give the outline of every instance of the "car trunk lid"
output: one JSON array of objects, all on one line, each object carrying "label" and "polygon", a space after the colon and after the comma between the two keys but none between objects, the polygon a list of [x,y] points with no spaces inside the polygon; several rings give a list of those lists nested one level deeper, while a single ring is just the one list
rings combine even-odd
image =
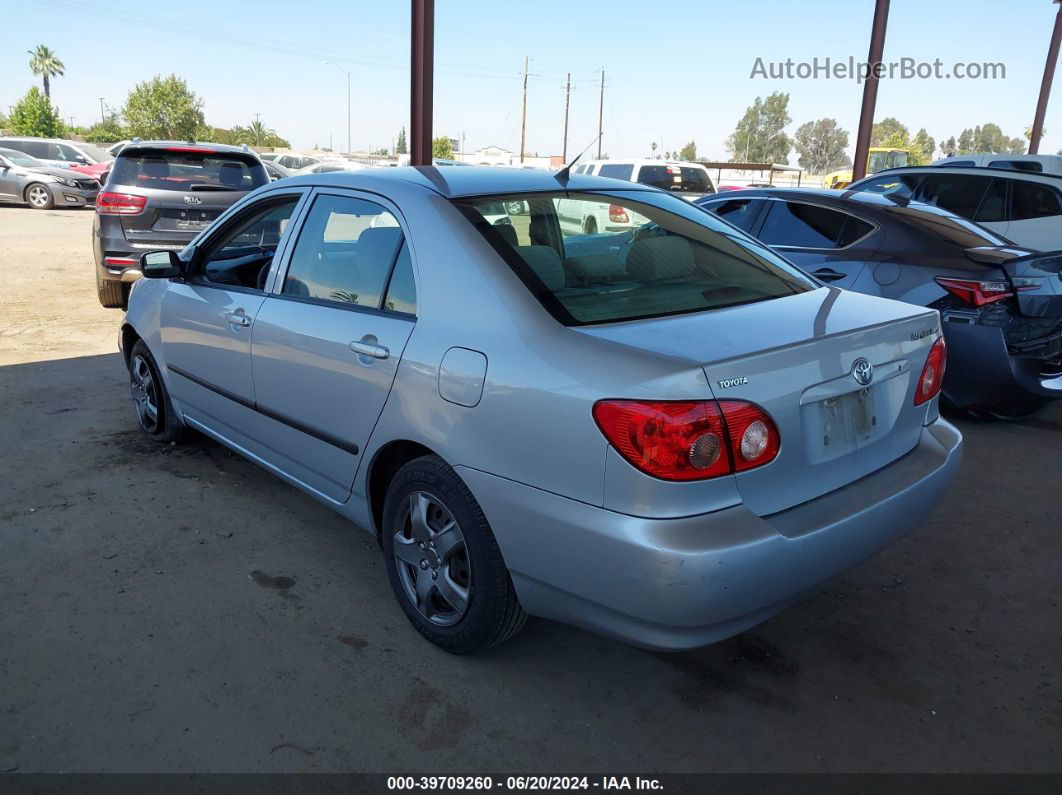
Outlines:
[{"label": "car trunk lid", "polygon": [[579,332],[702,365],[715,399],[750,401],[767,411],[777,426],[782,441],[778,456],[769,464],[734,475],[741,498],[756,514],[769,515],[839,488],[877,470],[910,451],[918,443],[927,415],[927,406],[914,406],[914,390],[933,342],[941,335],[937,311],[829,287],[792,296],[700,313],[601,326],[579,327]]},{"label": "car trunk lid", "polygon": [[1027,249],[1008,247],[978,247],[966,250],[967,257],[979,263],[998,267],[1004,274],[1022,315],[1039,318],[1062,318],[1062,251],[1044,252],[1033,252]]}]

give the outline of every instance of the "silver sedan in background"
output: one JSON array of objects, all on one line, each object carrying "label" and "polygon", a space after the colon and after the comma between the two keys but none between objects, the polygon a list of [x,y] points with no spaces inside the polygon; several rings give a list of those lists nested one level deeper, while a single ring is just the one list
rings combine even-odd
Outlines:
[{"label": "silver sedan in background", "polygon": [[35,209],[50,209],[57,206],[79,207],[94,203],[101,184],[94,178],[79,174],[68,169],[52,167],[33,157],[12,149],[0,148],[0,202],[13,202],[24,203]]},{"label": "silver sedan in background", "polygon": [[[959,467],[961,436],[936,410],[946,356],[937,311],[823,286],[729,224],[664,191],[609,179],[526,170],[442,167],[377,169],[294,177],[260,188],[225,212],[183,251],[145,252],[121,333],[138,423],[149,438],[168,443],[193,428],[232,448],[344,515],[379,539],[392,588],[407,618],[428,640],[453,653],[475,652],[513,636],[529,614],[568,622],[642,646],[675,650],[713,643],[764,620],[803,593],[921,525]],[[644,219],[636,228],[590,236],[561,222],[561,210],[579,202]],[[515,206],[522,211],[502,223],[494,216]]]}]

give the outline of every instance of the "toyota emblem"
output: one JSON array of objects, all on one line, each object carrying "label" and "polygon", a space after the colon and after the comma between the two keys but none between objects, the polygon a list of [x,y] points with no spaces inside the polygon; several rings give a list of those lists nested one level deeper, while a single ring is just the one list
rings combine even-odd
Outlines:
[{"label": "toyota emblem", "polygon": [[860,358],[855,361],[852,370],[853,376],[859,385],[866,386],[871,382],[873,377],[873,366],[866,358]]}]

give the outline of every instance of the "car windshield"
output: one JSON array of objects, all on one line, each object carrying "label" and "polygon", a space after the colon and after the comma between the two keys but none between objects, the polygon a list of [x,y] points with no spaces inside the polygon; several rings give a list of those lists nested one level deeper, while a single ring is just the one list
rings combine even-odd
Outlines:
[{"label": "car windshield", "polygon": [[178,148],[123,150],[117,158],[111,180],[116,184],[131,185],[146,188],[181,191],[196,190],[221,190],[248,191],[269,183],[269,179],[262,164],[252,155],[207,151],[189,151]]},{"label": "car windshield", "polygon": [[0,156],[2,156],[17,166],[32,167],[44,167],[46,164],[34,157],[12,149],[2,148],[0,151]]},{"label": "car windshield", "polygon": [[78,143],[78,148],[88,155],[97,162],[107,162],[113,160],[113,156],[103,149],[90,143]]},{"label": "car windshield", "polygon": [[762,245],[677,197],[641,193],[642,200],[628,199],[626,194],[571,193],[532,193],[454,200],[459,208],[557,320],[571,326],[622,321],[704,311],[777,298],[816,289],[816,284]]}]

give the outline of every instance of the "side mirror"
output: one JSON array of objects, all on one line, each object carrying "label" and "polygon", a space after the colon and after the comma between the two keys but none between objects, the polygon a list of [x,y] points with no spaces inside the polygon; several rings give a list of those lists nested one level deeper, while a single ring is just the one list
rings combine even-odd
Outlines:
[{"label": "side mirror", "polygon": [[88,162],[85,156],[81,155],[76,155],[75,158],[76,162],[81,165],[87,165]]},{"label": "side mirror", "polygon": [[171,278],[180,276],[183,271],[183,264],[175,251],[166,250],[147,252],[141,255],[140,260],[142,276],[146,278]]}]

